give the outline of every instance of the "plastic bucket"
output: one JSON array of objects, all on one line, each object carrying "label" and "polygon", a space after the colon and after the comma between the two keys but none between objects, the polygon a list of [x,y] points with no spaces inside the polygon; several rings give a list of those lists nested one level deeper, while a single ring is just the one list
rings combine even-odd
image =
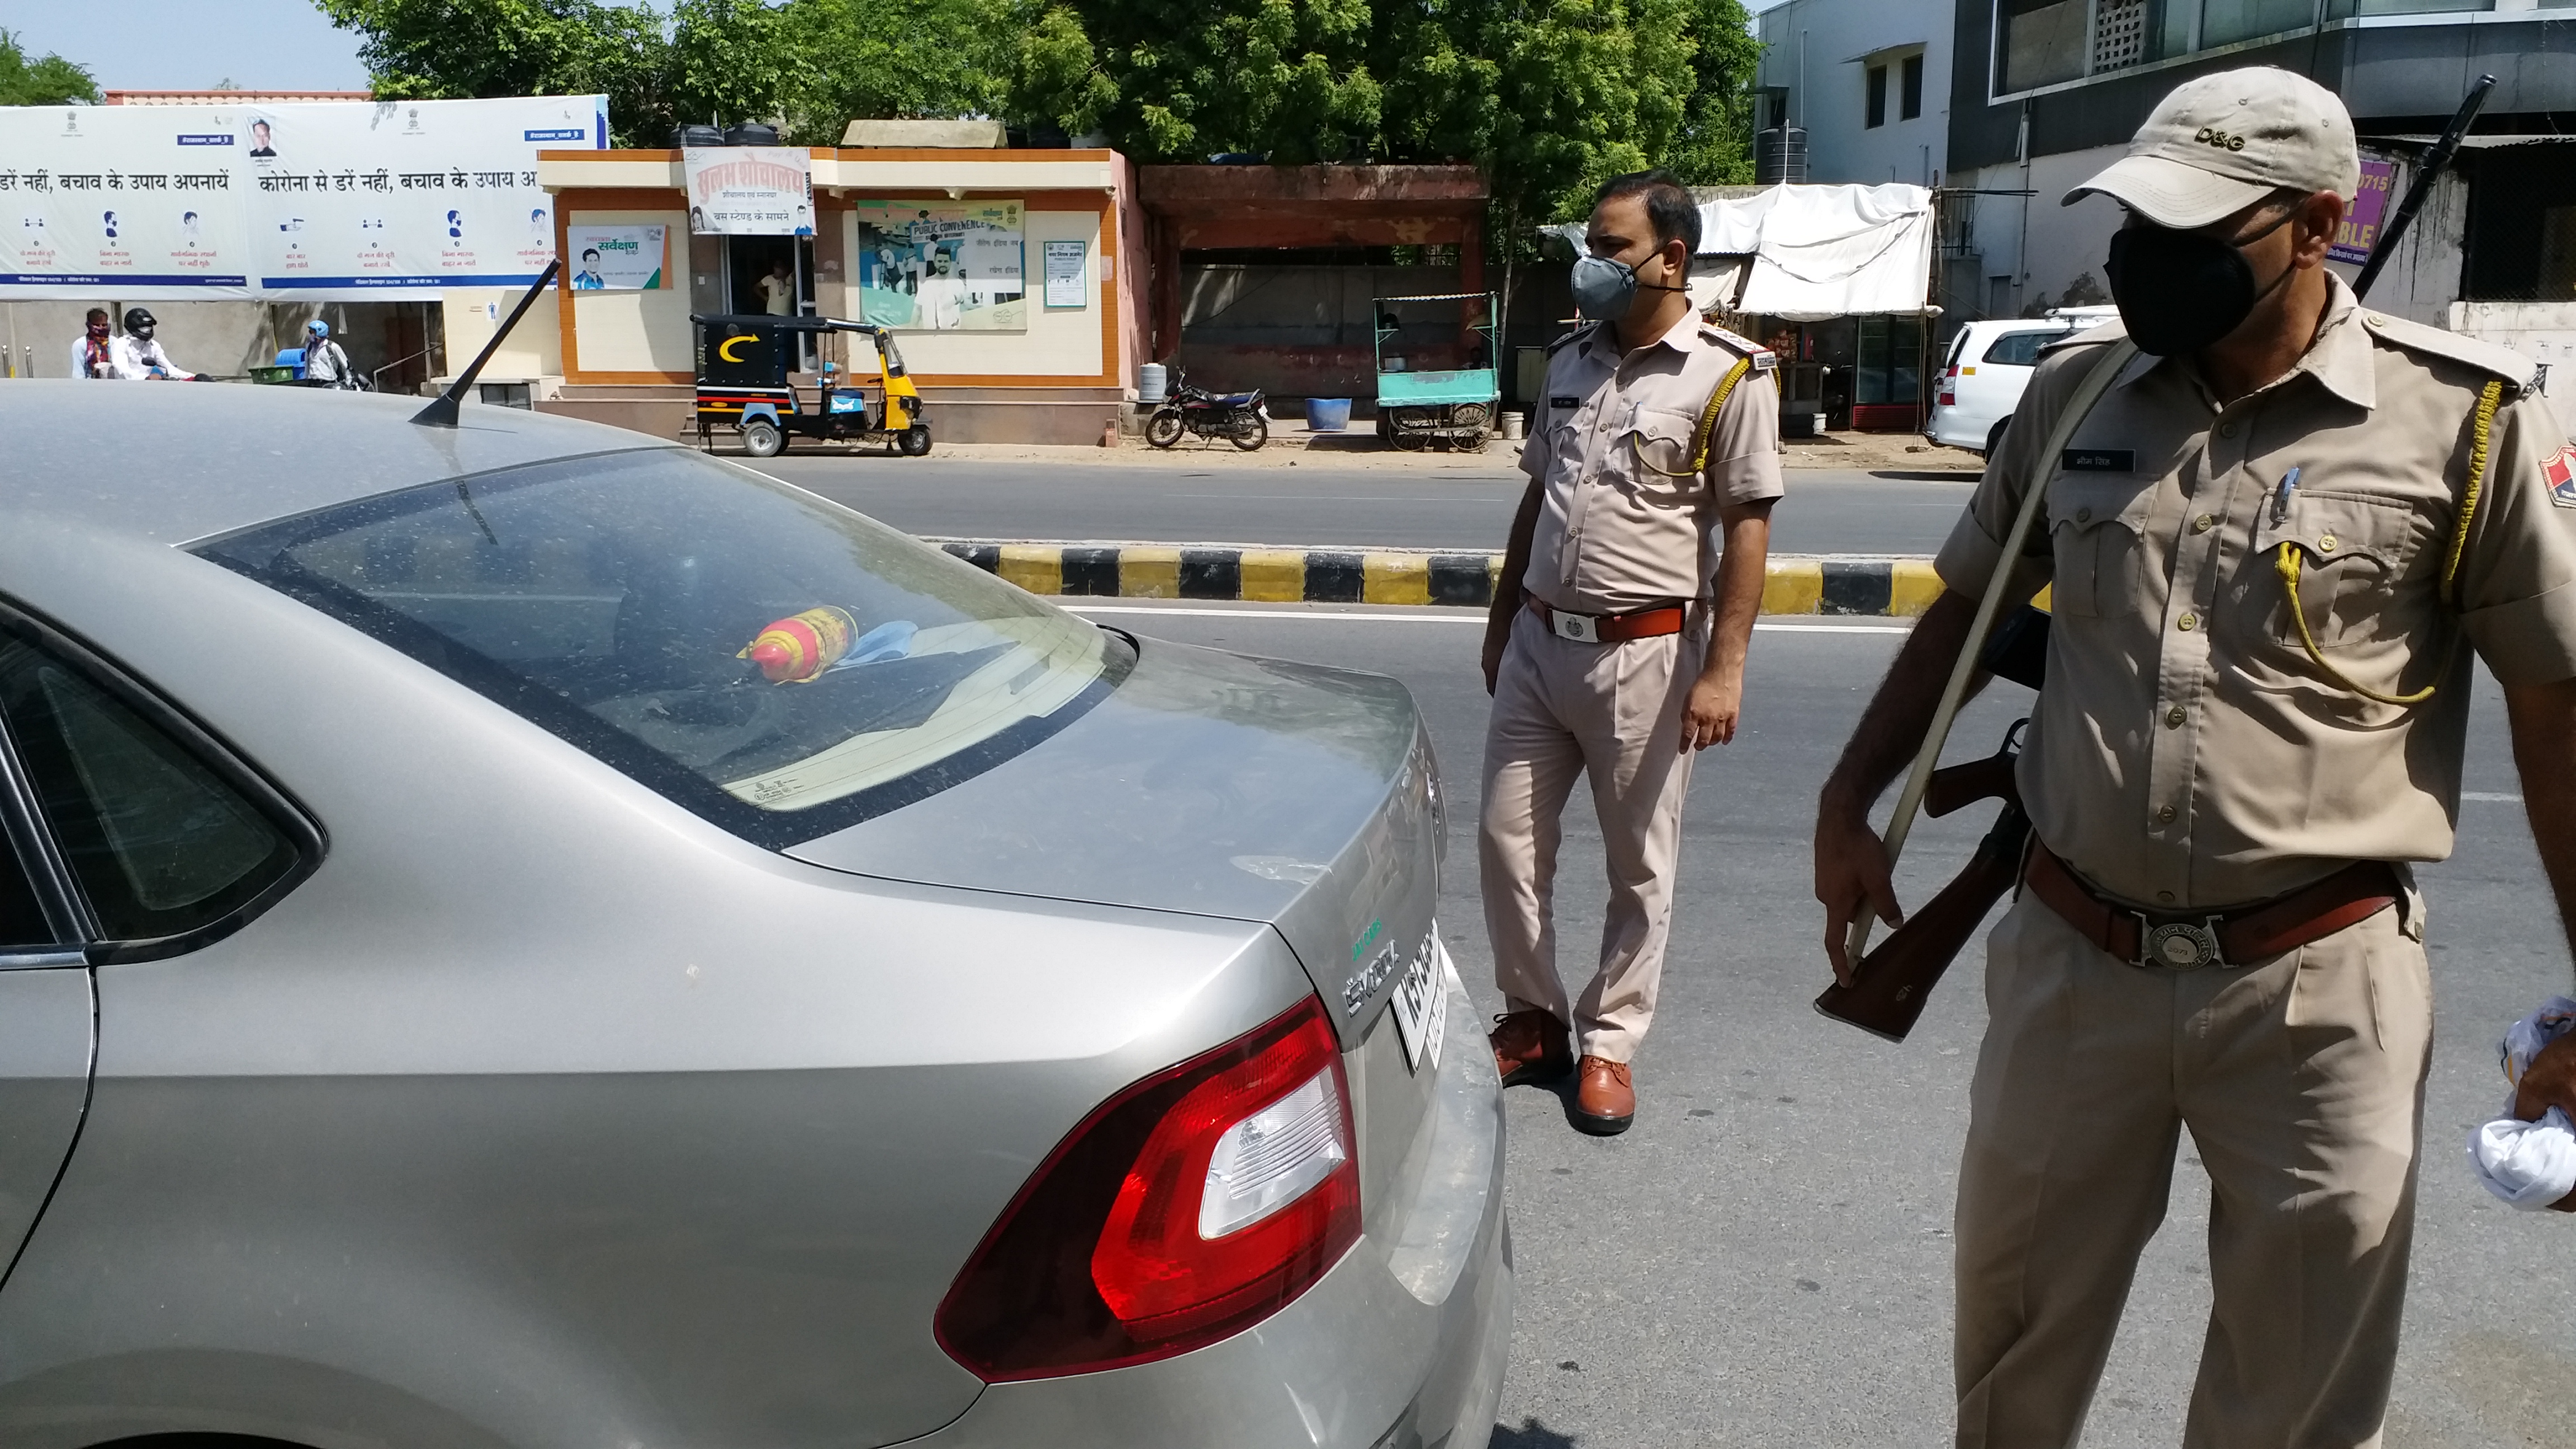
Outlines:
[{"label": "plastic bucket", "polygon": [[1146,363],[1140,368],[1139,381],[1139,402],[1157,405],[1167,399],[1167,371],[1165,365],[1158,363]]},{"label": "plastic bucket", "polygon": [[1306,402],[1306,421],[1308,430],[1313,432],[1344,431],[1348,428],[1351,414],[1352,400],[1347,398],[1308,398]]}]

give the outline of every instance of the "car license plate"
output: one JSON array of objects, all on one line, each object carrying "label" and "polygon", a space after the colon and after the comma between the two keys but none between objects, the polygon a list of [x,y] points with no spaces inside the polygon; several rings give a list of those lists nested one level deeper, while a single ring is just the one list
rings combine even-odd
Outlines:
[{"label": "car license plate", "polygon": [[1434,932],[1427,949],[1421,952],[1393,991],[1391,1004],[1410,1069],[1418,1073],[1427,1065],[1436,1070],[1445,1031],[1446,983],[1450,974],[1445,947]]}]

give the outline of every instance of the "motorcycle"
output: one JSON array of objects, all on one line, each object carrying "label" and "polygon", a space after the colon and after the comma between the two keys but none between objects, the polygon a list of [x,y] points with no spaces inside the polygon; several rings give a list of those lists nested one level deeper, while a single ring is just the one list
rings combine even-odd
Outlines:
[{"label": "motorcycle", "polygon": [[1186,433],[1206,438],[1224,437],[1242,451],[1258,450],[1267,440],[1268,418],[1261,390],[1222,396],[1188,384],[1178,369],[1173,370],[1171,399],[1157,407],[1148,420],[1144,436],[1151,447],[1171,449]]}]

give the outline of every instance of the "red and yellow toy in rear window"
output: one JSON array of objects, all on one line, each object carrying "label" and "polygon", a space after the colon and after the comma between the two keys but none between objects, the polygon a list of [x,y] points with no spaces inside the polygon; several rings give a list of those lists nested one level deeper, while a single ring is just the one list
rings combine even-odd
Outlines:
[{"label": "red and yellow toy in rear window", "polygon": [[847,611],[827,604],[769,623],[737,656],[755,662],[766,680],[774,684],[812,682],[849,652],[857,633],[856,622]]}]

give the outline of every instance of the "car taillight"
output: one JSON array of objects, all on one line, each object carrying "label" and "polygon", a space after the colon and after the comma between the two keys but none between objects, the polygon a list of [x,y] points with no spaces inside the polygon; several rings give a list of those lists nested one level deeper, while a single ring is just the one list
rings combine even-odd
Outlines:
[{"label": "car taillight", "polygon": [[1092,1113],[1057,1146],[988,1233],[940,1305],[934,1324],[942,1348],[981,1378],[1004,1381],[1095,1371],[1174,1356],[1230,1336],[1284,1307],[1322,1277],[1359,1239],[1361,1216],[1349,1098],[1340,1057],[1320,1001],[1313,998],[1241,1038],[1128,1087]]}]

